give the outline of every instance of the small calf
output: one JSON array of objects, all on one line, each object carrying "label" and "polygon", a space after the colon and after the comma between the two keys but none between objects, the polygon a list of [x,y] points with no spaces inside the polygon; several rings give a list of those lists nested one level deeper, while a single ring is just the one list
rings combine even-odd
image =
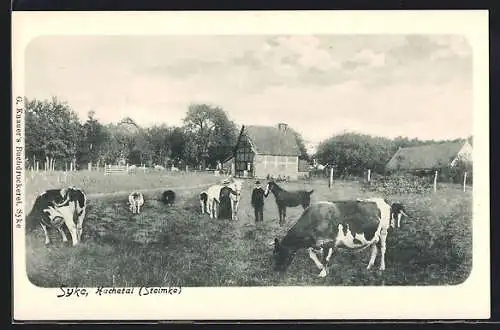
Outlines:
[{"label": "small calf", "polygon": [[201,208],[201,212],[202,214],[209,213],[209,211],[207,208],[208,194],[206,191],[202,191],[199,196]]},{"label": "small calf", "polygon": [[162,199],[163,203],[169,206],[171,206],[174,204],[176,196],[175,192],[171,190],[165,190],[162,195]]},{"label": "small calf", "polygon": [[134,214],[139,214],[140,212],[140,208],[143,206],[144,202],[144,197],[142,193],[135,191],[130,194],[128,198],[130,209],[130,211]]}]

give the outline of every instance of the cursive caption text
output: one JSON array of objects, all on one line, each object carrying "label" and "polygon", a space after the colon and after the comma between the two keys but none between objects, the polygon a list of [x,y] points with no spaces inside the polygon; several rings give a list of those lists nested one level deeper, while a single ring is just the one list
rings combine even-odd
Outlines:
[{"label": "cursive caption text", "polygon": [[86,297],[90,294],[88,293],[99,296],[122,295],[134,295],[138,296],[161,295],[179,295],[182,291],[182,287],[132,287],[122,287],[118,288],[114,287],[99,287],[91,290],[87,288],[74,287],[60,286],[57,296],[58,298],[79,297]]}]

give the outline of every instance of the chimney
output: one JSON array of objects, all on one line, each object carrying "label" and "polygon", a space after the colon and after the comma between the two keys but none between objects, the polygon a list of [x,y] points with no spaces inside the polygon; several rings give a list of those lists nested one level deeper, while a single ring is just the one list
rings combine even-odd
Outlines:
[{"label": "chimney", "polygon": [[279,123],[278,126],[279,131],[286,132],[287,128],[287,124],[285,123]]}]

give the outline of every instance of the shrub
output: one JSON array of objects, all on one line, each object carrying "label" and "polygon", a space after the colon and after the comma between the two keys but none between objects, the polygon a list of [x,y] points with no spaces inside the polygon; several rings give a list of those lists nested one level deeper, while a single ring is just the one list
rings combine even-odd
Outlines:
[{"label": "shrub", "polygon": [[387,195],[404,194],[421,194],[432,190],[432,180],[428,177],[420,177],[407,174],[402,175],[393,175],[384,177],[382,176],[378,176],[372,179],[371,182],[365,182],[364,186],[364,190],[372,191],[382,193]]}]

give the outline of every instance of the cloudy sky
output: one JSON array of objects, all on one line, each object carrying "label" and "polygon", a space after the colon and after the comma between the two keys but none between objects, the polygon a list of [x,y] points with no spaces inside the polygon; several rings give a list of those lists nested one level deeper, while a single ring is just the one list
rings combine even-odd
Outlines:
[{"label": "cloudy sky", "polygon": [[28,98],[46,99],[54,95],[67,101],[83,120],[91,109],[103,123],[114,122],[128,115],[141,125],[159,124],[180,125],[190,103],[200,102],[221,106],[236,123],[250,125],[273,125],[283,121],[299,131],[309,143],[316,143],[338,132],[351,131],[391,137],[399,135],[427,139],[464,137],[472,133],[472,54],[468,42],[460,36],[386,35],[355,36],[351,35],[291,36],[149,36],[41,37],[32,41],[26,49],[26,94]]}]

